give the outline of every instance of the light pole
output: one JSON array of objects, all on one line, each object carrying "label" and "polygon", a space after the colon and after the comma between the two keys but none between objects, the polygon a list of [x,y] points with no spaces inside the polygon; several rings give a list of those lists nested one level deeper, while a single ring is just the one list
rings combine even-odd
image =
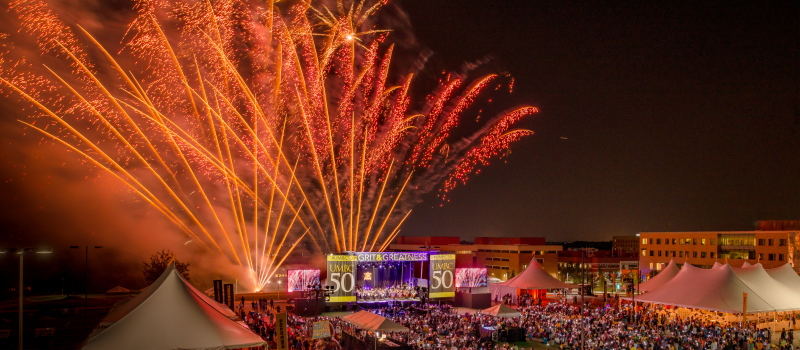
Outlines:
[{"label": "light pole", "polygon": [[[18,254],[20,258],[19,288],[19,302],[18,309],[19,313],[18,324],[18,349],[21,350],[23,349],[23,257],[24,253],[34,251],[30,248],[13,248],[8,251],[1,251],[0,253],[5,254],[9,253],[14,254]],[[38,254],[47,254],[52,253],[52,249],[43,249],[35,251]]]},{"label": "light pole", "polygon": [[[84,316],[85,314],[84,321],[84,331],[88,333],[88,252],[89,244],[85,246],[85,282],[84,280],[85,288],[85,303]],[[71,249],[78,249],[82,246],[70,246]],[[104,247],[101,246],[92,246],[96,249],[100,249]]]}]

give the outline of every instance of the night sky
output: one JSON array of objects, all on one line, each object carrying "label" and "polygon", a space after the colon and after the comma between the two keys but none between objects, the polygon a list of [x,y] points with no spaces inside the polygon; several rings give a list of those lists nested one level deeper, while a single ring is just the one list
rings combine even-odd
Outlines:
[{"label": "night sky", "polygon": [[[396,0],[409,17],[395,17],[397,25],[409,20],[420,46],[434,52],[428,63],[430,71],[457,70],[466,62],[489,61],[488,66],[516,77],[511,104],[531,104],[541,111],[518,125],[536,133],[514,144],[510,156],[497,161],[448,194],[447,204],[434,193],[426,195],[403,226],[401,235],[484,236],[542,236],[549,241],[598,240],[645,231],[712,230],[751,230],[756,219],[800,219],[800,3],[793,1],[745,4],[728,2],[692,1],[611,3],[555,1]],[[158,249],[183,247],[185,239],[156,212],[146,209],[107,177],[96,177],[59,146],[39,142],[40,137],[23,131],[15,105],[2,97],[0,127],[0,247],[45,244],[55,248],[52,257],[38,257],[29,263],[63,271],[39,276],[57,281],[83,262],[83,254],[68,245],[104,245],[104,249],[90,252],[99,264],[89,268],[106,273],[104,284],[137,286],[141,261]],[[219,262],[204,257],[193,260],[196,271],[220,266]],[[18,265],[3,258],[0,269],[9,275]],[[128,0],[99,3],[129,9]]]},{"label": "night sky", "polygon": [[539,107],[541,112],[523,125],[537,133],[516,145],[506,164],[495,164],[450,195],[451,201],[442,207],[432,198],[415,210],[403,230],[404,235],[495,236],[544,236],[549,241],[610,239],[611,235],[628,235],[643,231],[710,230],[751,230],[756,219],[800,219],[800,10],[797,2],[756,2],[748,4],[704,1],[643,2],[527,1],[428,1],[402,1],[421,44],[436,52],[431,60],[450,68],[489,55],[516,78],[515,99]]}]

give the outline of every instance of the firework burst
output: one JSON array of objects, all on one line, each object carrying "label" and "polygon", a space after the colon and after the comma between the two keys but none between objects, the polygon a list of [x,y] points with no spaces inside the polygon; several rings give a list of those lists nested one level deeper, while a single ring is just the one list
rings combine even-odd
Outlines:
[{"label": "firework burst", "polygon": [[[508,150],[509,144],[532,132],[510,129],[519,120],[538,111],[533,107],[514,108],[480,124],[471,134],[458,136],[455,129],[486,89],[511,88],[512,79],[495,73],[470,81],[465,74],[448,74],[422,103],[412,103],[413,72],[395,80],[389,77],[394,47],[388,43],[389,31],[376,28],[375,14],[387,3],[336,2],[334,7],[304,2],[289,4],[267,2],[136,0],[134,18],[123,39],[124,49],[113,55],[87,30],[60,20],[57,12],[44,0],[16,0],[9,6],[19,28],[4,28],[13,34],[0,37],[8,45],[0,58],[0,80],[3,90],[36,108],[32,118],[20,121],[52,142],[63,145],[91,166],[110,174],[172,222],[182,232],[209,251],[224,255],[249,271],[255,289],[261,289],[298,245],[324,253],[344,250],[383,251],[395,236],[421,194],[438,189],[444,193],[465,182],[468,176]],[[34,38],[43,59],[66,68],[42,69],[13,47],[15,37]]]}]

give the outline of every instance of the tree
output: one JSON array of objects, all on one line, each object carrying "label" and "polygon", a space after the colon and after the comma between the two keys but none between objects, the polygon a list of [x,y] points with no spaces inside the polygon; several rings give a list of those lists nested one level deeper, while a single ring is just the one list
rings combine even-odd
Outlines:
[{"label": "tree", "polygon": [[[164,250],[154,253],[150,258],[150,262],[143,262],[143,274],[147,284],[151,284],[161,276],[174,257],[172,252],[168,250]],[[189,269],[190,263],[183,263],[175,259],[174,261],[176,270],[188,281],[190,280],[189,273]]]}]

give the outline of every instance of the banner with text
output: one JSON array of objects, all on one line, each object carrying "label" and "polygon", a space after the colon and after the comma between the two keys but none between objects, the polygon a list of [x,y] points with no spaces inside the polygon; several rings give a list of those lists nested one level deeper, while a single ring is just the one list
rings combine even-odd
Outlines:
[{"label": "banner with text", "polygon": [[333,291],[327,301],[332,302],[356,302],[355,290],[356,278],[356,269],[358,258],[354,255],[327,255],[327,286],[333,286]]},{"label": "banner with text", "polygon": [[437,255],[430,255],[429,298],[440,298],[455,297],[455,254],[439,254]]},{"label": "banner with text", "polygon": [[313,323],[313,328],[312,339],[317,339],[326,338],[331,336],[330,325],[329,321],[321,321]]},{"label": "banner with text", "polygon": [[288,342],[287,319],[287,313],[279,313],[276,317],[275,329],[276,335],[275,342],[276,340],[277,348],[279,350],[288,350],[289,345]]}]

